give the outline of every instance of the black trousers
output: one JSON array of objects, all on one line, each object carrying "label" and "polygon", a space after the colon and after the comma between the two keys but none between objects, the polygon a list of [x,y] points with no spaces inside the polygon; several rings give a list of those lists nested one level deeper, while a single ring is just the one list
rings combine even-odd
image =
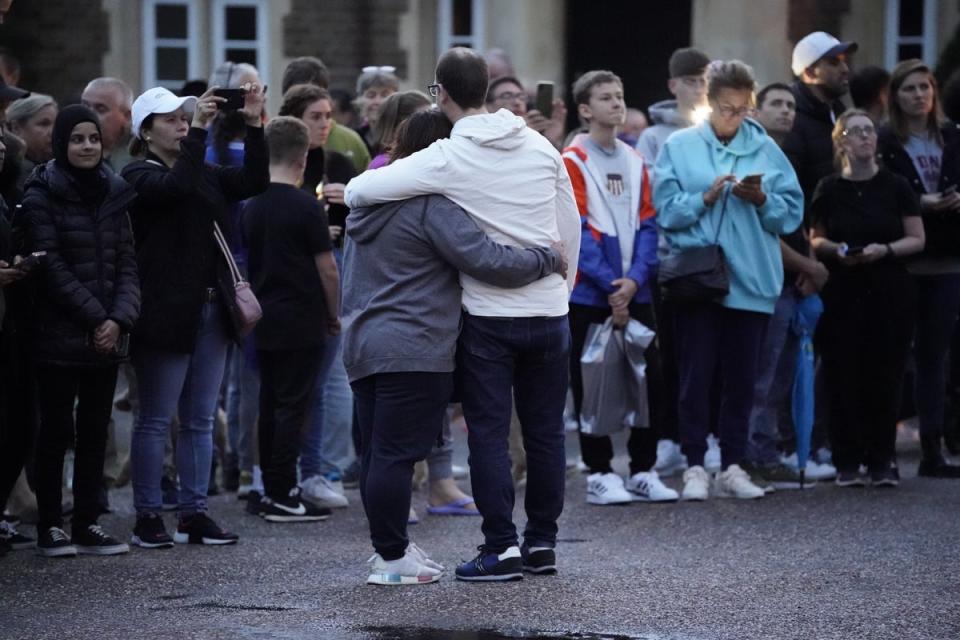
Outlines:
[{"label": "black trousers", "polygon": [[101,488],[107,435],[118,371],[117,365],[87,367],[40,364],[37,369],[40,409],[40,423],[35,463],[39,517],[38,530],[43,533],[48,527],[62,527],[62,480],[64,455],[69,446],[75,442],[75,454],[73,488],[74,502],[73,529],[78,530],[96,522],[99,514],[99,493]]},{"label": "black trousers", "polygon": [[453,389],[453,373],[403,372],[376,374],[352,382],[361,437],[361,458],[360,491],[370,528],[371,540],[376,551],[387,561],[402,558],[408,544],[407,526],[411,497],[414,464],[427,456],[440,437],[443,420]]},{"label": "black trousers", "polygon": [[679,443],[679,359],[676,329],[676,305],[664,299],[656,282],[652,282],[651,286],[654,309],[657,322],[656,329],[657,333],[656,342],[659,350],[663,382],[662,411],[662,422],[659,436]]},{"label": "black trousers", "polygon": [[[655,466],[657,441],[660,436],[665,406],[665,395],[660,353],[655,339],[644,353],[647,364],[647,384],[650,413],[650,424],[648,428],[631,429],[627,445],[630,458],[630,474],[648,471]],[[590,324],[602,324],[612,313],[612,309],[570,303],[569,312],[571,339],[570,380],[576,414],[579,419],[583,398],[583,387],[580,360]],[[613,448],[610,436],[585,435],[581,431],[579,438],[582,457],[591,473],[606,473],[612,471]],[[656,324],[652,305],[631,303],[629,307],[630,316],[655,331]]]},{"label": "black trousers", "polygon": [[5,331],[0,333],[0,510],[6,504],[19,476],[32,452],[39,419],[38,414],[36,381],[32,361],[25,347],[26,337]]},{"label": "black trousers", "polygon": [[259,451],[265,494],[275,500],[285,498],[297,484],[297,462],[300,452],[301,434],[315,385],[324,346],[311,348],[277,351],[258,350],[257,354],[260,371]]},{"label": "black trousers", "polygon": [[873,470],[883,470],[894,460],[897,417],[900,403],[903,374],[915,320],[916,294],[913,279],[901,265],[882,263],[833,274],[822,294],[825,310],[818,329],[829,410],[829,427],[833,448],[833,460],[839,470],[854,471],[863,463]]}]

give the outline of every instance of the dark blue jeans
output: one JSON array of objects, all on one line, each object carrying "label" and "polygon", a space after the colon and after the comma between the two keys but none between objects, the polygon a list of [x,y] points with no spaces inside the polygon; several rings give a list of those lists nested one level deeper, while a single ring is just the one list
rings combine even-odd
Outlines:
[{"label": "dark blue jeans", "polygon": [[960,274],[914,276],[918,300],[914,348],[916,365],[915,394],[924,456],[936,459],[941,455],[940,446],[944,426],[946,387],[946,370],[952,337],[960,309]]},{"label": "dark blue jeans", "polygon": [[464,314],[457,352],[457,375],[467,427],[473,497],[483,518],[484,550],[491,552],[501,552],[519,541],[512,517],[515,499],[508,445],[512,405],[515,399],[527,460],[527,484],[525,506],[528,522],[523,536],[529,546],[554,547],[556,542],[558,520],[563,508],[565,481],[565,458],[563,414],[568,383],[570,334],[567,316],[516,318],[481,317]]}]

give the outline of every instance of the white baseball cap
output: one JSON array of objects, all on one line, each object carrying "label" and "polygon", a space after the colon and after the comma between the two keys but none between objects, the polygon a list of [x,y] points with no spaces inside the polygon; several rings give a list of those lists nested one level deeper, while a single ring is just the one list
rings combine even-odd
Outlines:
[{"label": "white baseball cap", "polygon": [[798,77],[802,77],[803,72],[822,58],[836,56],[846,52],[854,53],[859,46],[854,42],[842,42],[833,36],[823,31],[818,31],[809,34],[800,40],[794,47],[792,58],[792,71]]},{"label": "white baseball cap", "polygon": [[170,113],[184,106],[188,111],[193,111],[197,102],[197,98],[193,96],[178,97],[168,89],[161,87],[157,87],[148,90],[139,96],[132,105],[132,136],[139,138],[141,125],[146,118],[152,114],[163,114]]}]

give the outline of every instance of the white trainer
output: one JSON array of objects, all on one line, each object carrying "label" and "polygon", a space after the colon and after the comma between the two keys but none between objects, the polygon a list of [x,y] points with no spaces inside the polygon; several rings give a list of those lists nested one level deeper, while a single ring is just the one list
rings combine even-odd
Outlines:
[{"label": "white trainer", "polygon": [[671,440],[663,439],[658,442],[657,451],[657,460],[654,468],[660,476],[667,477],[682,472],[688,468],[687,457],[683,455],[679,444]]},{"label": "white trainer", "polygon": [[626,481],[626,489],[631,494],[634,501],[651,502],[673,502],[679,499],[678,492],[666,486],[660,479],[656,471],[635,473]]},{"label": "white trainer", "polygon": [[713,434],[708,434],[707,439],[707,450],[704,457],[704,468],[710,473],[715,473],[720,471],[722,466],[721,455],[721,450],[719,440]]},{"label": "white trainer", "polygon": [[595,473],[588,476],[587,481],[587,500],[588,504],[600,505],[623,504],[632,502],[633,498],[626,489],[622,478],[615,473]]},{"label": "white trainer", "polygon": [[[835,478],[837,474],[836,468],[831,463],[818,463],[811,459],[807,461],[805,469],[805,479],[813,481],[816,480],[831,480]],[[795,452],[788,456],[782,456],[781,460],[783,464],[793,469],[797,469],[797,454]]]},{"label": "white trainer", "polygon": [[738,465],[730,465],[727,470],[717,474],[715,488],[717,496],[723,498],[754,499],[765,496],[765,491],[753,483],[747,473]]},{"label": "white trainer", "polygon": [[319,507],[334,508],[340,508],[347,507],[349,503],[348,499],[342,493],[337,491],[335,486],[325,477],[321,475],[315,475],[309,477],[301,483],[302,498]]},{"label": "white trainer", "polygon": [[430,559],[426,552],[413,542],[408,543],[407,551],[415,556],[420,563],[427,567],[441,571],[441,572],[445,570],[444,566]]},{"label": "white trainer", "polygon": [[367,579],[367,584],[391,586],[426,584],[439,581],[442,570],[428,566],[421,562],[417,553],[408,548],[402,558],[390,561],[385,561],[380,554],[374,554],[369,560],[372,564],[371,571]]},{"label": "white trainer", "polygon": [[710,478],[703,466],[695,465],[686,470],[683,475],[684,486],[681,495],[683,500],[688,501],[704,501],[708,499],[709,495]]}]

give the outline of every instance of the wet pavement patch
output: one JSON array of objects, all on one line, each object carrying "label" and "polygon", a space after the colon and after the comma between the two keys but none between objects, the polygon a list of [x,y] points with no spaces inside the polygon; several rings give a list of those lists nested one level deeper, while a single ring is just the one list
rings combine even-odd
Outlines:
[{"label": "wet pavement patch", "polygon": [[377,640],[572,640],[667,640],[666,636],[642,635],[638,636],[618,634],[579,632],[563,632],[528,630],[499,631],[495,630],[466,630],[405,627],[369,626],[360,629]]}]

